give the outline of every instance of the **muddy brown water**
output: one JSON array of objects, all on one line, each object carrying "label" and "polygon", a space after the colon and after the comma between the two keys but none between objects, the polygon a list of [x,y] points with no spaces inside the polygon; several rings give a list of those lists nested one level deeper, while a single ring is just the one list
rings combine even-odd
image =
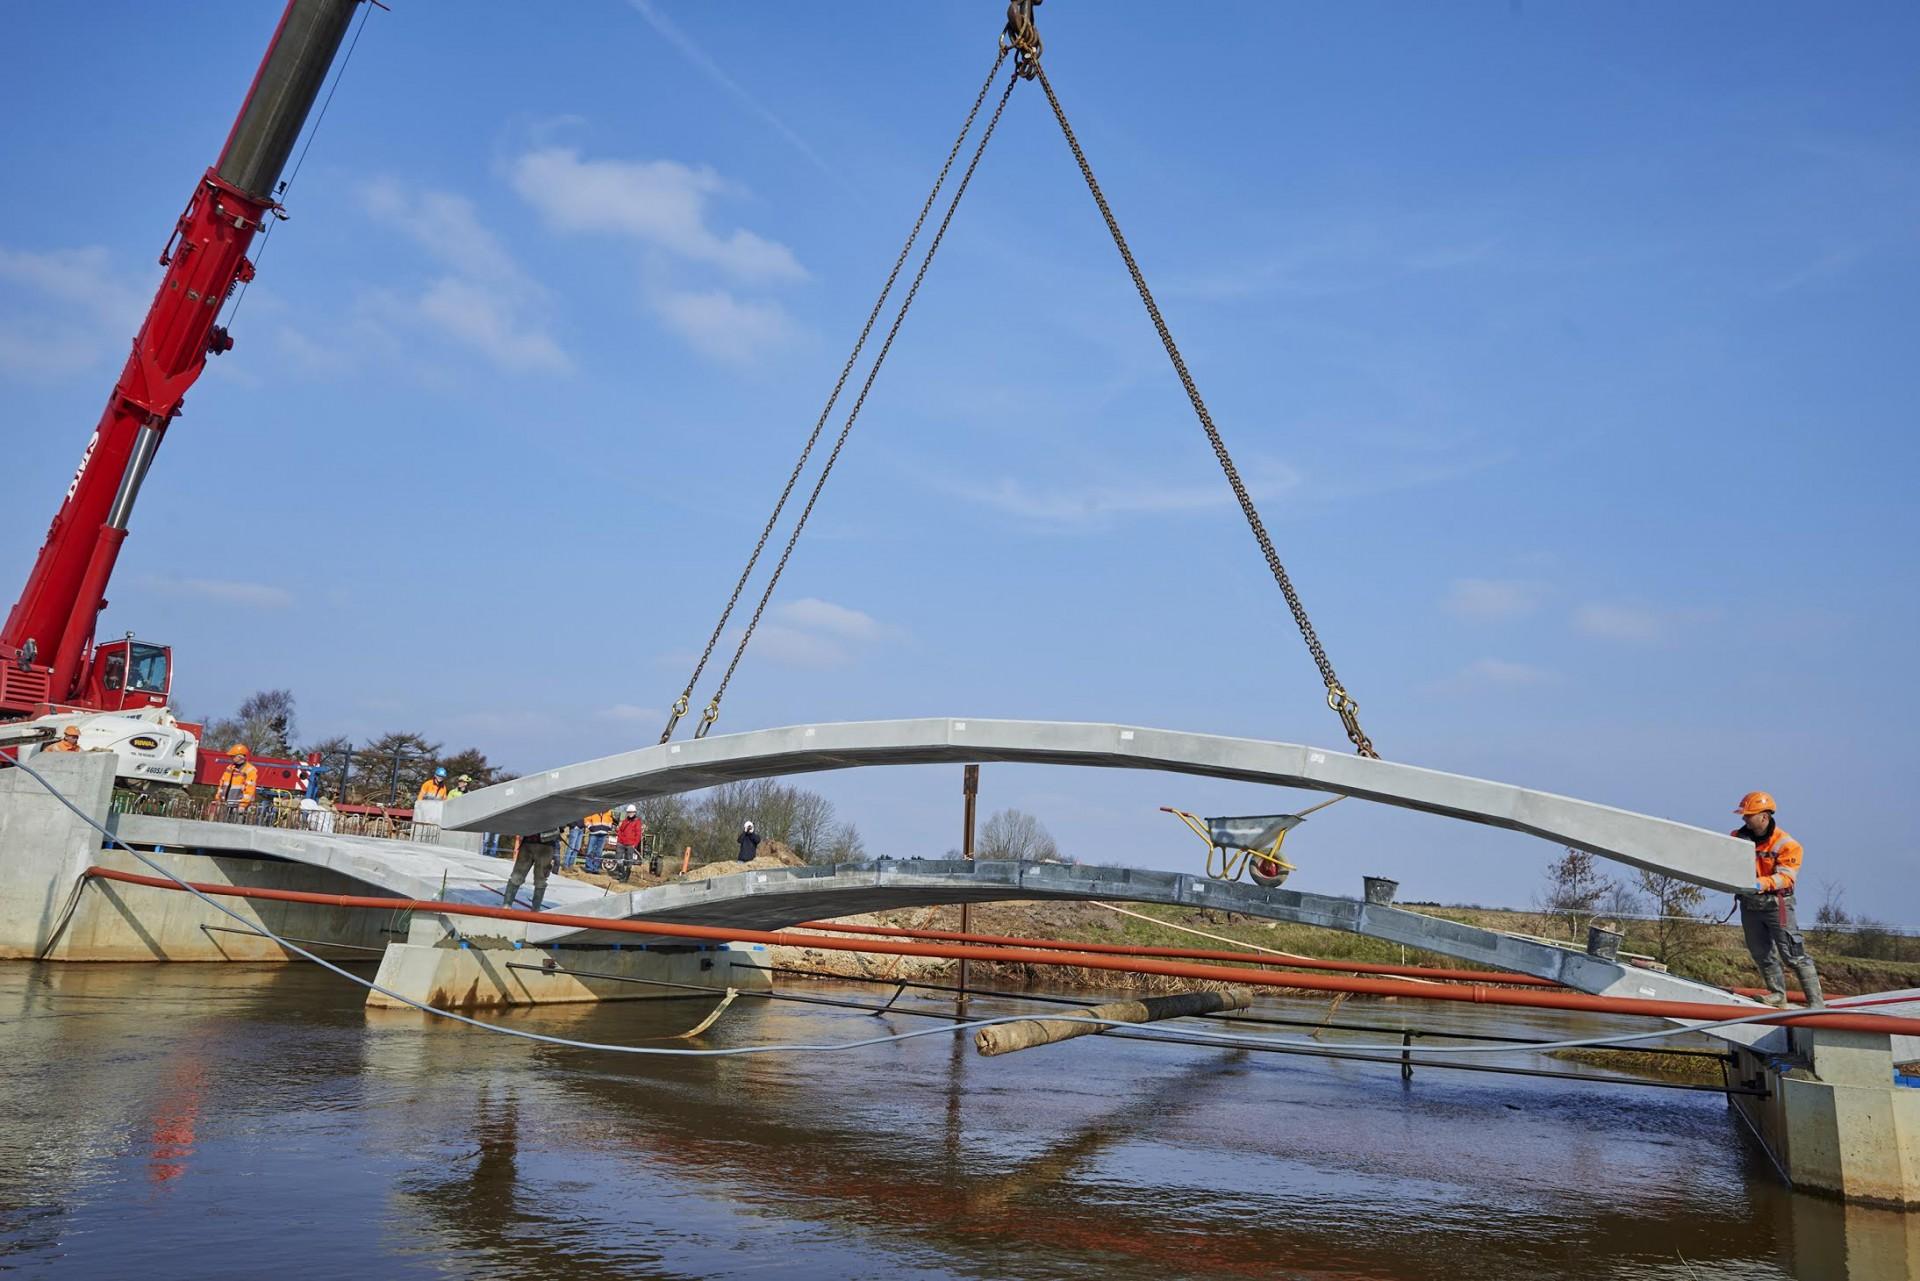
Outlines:
[{"label": "muddy brown water", "polygon": [[[951,1034],[843,1053],[695,1060],[642,1059],[527,1043],[416,1015],[364,1010],[358,989],[311,966],[0,965],[0,1274],[87,1277],[610,1278],[614,1277],[1317,1278],[1892,1278],[1920,1256],[1920,1217],[1850,1208],[1787,1190],[1717,1096],[1610,1084],[1422,1070],[1404,1084],[1396,1067],[1091,1038],[989,1061]],[[832,1042],[931,1024],[795,1004],[741,1001],[700,1043]],[[704,1000],[537,1009],[503,1017],[513,1027],[622,1044],[683,1030],[707,1012]],[[1560,1037],[1620,1030],[1619,1021],[1546,1013],[1348,1004],[1342,1020]],[[874,988],[806,984],[792,990],[874,1000]],[[1267,1002],[1265,1010],[1322,1013],[1323,1004]],[[1522,1055],[1500,1062],[1567,1067]]]}]

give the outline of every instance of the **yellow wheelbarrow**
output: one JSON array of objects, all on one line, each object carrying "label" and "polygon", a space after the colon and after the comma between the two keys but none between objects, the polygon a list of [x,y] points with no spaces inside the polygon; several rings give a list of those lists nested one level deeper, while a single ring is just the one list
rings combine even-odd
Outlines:
[{"label": "yellow wheelbarrow", "polygon": [[1345,797],[1335,797],[1295,814],[1204,818],[1173,807],[1161,806],[1162,811],[1175,815],[1206,843],[1208,849],[1206,870],[1209,877],[1230,881],[1238,879],[1243,871],[1260,887],[1271,888],[1281,885],[1295,868],[1280,852],[1287,834],[1309,815]]}]

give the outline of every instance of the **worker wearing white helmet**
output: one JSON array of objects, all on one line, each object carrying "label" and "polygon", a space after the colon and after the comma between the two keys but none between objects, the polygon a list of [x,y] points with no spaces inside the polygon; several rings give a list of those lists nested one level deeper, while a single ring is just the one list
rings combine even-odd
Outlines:
[{"label": "worker wearing white helmet", "polygon": [[751,862],[756,856],[761,837],[756,831],[752,821],[746,821],[738,840],[738,851],[737,858],[739,862]]}]

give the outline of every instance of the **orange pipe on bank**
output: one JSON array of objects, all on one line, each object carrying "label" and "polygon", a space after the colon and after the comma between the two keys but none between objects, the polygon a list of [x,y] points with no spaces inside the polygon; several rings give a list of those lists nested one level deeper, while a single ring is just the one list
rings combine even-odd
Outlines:
[{"label": "orange pipe on bank", "polygon": [[[191,883],[191,888],[207,895],[387,911],[403,911],[517,921],[612,933],[961,960],[1000,961],[1150,974],[1194,980],[1430,1000],[1708,1021],[1760,1012],[1749,1006],[1600,996],[1574,992],[1418,983],[1400,979],[1291,974],[1187,962],[1128,959],[1103,955],[884,940],[861,941],[736,928],[590,917],[472,904]],[[1813,1025],[1840,1030],[1920,1036],[1920,1019],[1856,1014],[1821,1016],[1780,1011],[1754,1022],[1779,1025]],[[180,892],[183,885],[170,879],[96,867],[87,870],[87,877]]]}]

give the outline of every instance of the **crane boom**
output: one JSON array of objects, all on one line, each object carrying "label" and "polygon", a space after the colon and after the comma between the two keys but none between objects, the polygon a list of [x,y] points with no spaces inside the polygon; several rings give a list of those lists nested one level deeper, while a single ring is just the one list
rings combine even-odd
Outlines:
[{"label": "crane boom", "polygon": [[[106,705],[95,669],[94,630],[134,503],[165,432],[210,355],[230,350],[233,340],[215,321],[232,289],[254,276],[247,252],[267,216],[279,213],[274,190],[361,0],[289,0],[218,159],[199,181],[159,261],[166,271],[98,425],[89,439],[19,599],[0,628],[0,718],[44,715],[62,708],[123,709],[133,685],[133,648],[119,658],[118,697]],[[171,683],[170,656],[141,680],[139,703],[165,705]]]}]

